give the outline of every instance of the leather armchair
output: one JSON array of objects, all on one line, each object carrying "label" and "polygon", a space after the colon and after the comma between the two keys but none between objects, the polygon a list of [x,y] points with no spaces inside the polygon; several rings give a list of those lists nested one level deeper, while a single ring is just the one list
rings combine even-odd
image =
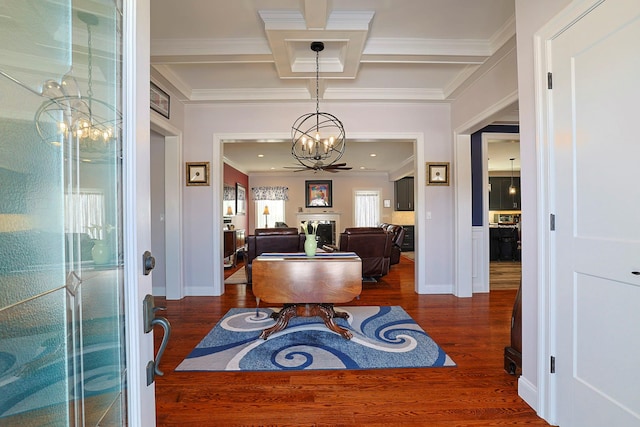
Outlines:
[{"label": "leather armchair", "polygon": [[362,259],[362,277],[380,277],[388,274],[390,266],[390,261],[393,235],[380,227],[354,227],[352,228],[346,228],[340,235],[340,241],[339,250],[343,252],[354,252]]},{"label": "leather armchair", "polygon": [[385,227],[387,231],[393,234],[391,255],[390,260],[390,264],[393,265],[398,264],[400,260],[401,248],[402,244],[404,240],[405,232],[404,228],[399,225],[389,224]]},{"label": "leather armchair", "polygon": [[252,281],[252,261],[258,256],[263,253],[272,252],[280,252],[287,253],[304,252],[304,247],[305,235],[299,233],[298,229],[294,227],[281,227],[277,228],[261,228],[255,229],[254,234],[247,237],[247,248],[245,264],[245,271],[247,279],[247,284],[251,285]]}]

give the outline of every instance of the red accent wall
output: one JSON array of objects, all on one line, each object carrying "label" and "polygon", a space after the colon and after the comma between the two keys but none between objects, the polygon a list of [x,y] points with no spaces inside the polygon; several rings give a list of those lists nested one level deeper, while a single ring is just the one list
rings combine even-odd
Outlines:
[{"label": "red accent wall", "polygon": [[236,183],[239,183],[245,187],[247,191],[247,209],[246,207],[247,214],[243,215],[235,216],[233,221],[237,229],[241,229],[248,230],[249,217],[252,213],[251,204],[249,203],[250,197],[250,188],[248,188],[248,176],[225,163],[223,171],[223,180],[225,184],[235,187]]}]

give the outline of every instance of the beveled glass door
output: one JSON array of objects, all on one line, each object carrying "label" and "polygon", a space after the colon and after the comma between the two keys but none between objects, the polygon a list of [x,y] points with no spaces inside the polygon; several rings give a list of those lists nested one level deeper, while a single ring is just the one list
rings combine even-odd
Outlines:
[{"label": "beveled glass door", "polygon": [[126,425],[124,274],[122,199],[122,9],[120,0],[48,1],[26,0],[5,0],[0,20],[0,235],[0,424],[73,425]]}]

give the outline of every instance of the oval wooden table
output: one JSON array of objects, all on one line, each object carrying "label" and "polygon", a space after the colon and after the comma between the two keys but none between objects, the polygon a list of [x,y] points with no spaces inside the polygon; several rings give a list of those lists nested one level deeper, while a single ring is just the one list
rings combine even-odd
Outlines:
[{"label": "oval wooden table", "polygon": [[348,314],[334,311],[333,303],[348,303],[360,295],[362,288],[362,272],[361,259],[353,252],[336,253],[318,253],[311,258],[302,253],[264,253],[253,260],[252,275],[252,290],[259,304],[261,300],[266,302],[284,305],[283,309],[271,316],[277,321],[273,326],[264,330],[259,337],[266,339],[272,334],[286,328],[291,318],[319,316],[328,328],[347,339],[352,337],[351,332],[337,325],[333,318],[348,318]]}]

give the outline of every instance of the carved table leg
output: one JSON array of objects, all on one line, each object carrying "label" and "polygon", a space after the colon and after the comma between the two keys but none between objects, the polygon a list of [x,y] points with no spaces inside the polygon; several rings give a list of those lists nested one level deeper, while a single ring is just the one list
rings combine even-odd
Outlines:
[{"label": "carved table leg", "polygon": [[348,313],[336,313],[332,305],[325,304],[321,304],[317,306],[319,310],[319,315],[322,319],[327,327],[331,330],[339,334],[344,338],[348,340],[352,338],[352,334],[350,331],[339,326],[334,322],[334,317],[339,317],[344,319],[348,318]]},{"label": "carved table leg", "polygon": [[288,324],[291,318],[296,315],[296,305],[288,305],[279,312],[277,313],[272,313],[271,317],[275,319],[276,323],[272,326],[262,331],[260,338],[267,339],[270,334],[283,330]]},{"label": "carved table leg", "polygon": [[339,334],[346,339],[352,339],[352,332],[339,326],[335,323],[334,318],[338,318],[349,319],[349,314],[342,312],[335,312],[333,304],[285,304],[283,309],[278,312],[273,312],[270,317],[277,321],[274,325],[262,331],[260,338],[266,339],[272,334],[282,330],[287,327],[291,318],[296,317],[310,317],[319,316],[329,329]]}]

